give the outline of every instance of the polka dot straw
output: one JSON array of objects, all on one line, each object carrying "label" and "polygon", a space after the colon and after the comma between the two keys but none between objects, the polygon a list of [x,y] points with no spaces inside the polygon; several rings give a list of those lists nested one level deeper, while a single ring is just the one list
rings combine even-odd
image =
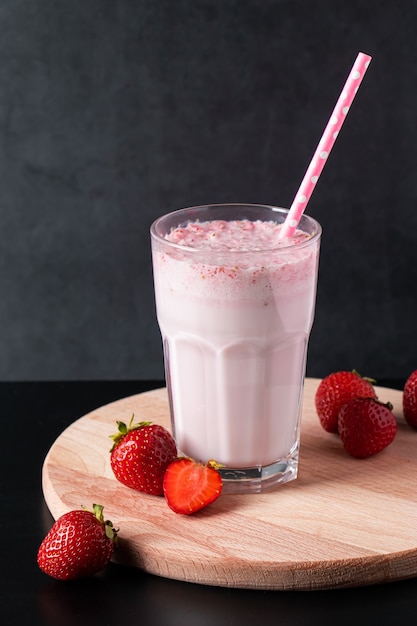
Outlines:
[{"label": "polka dot straw", "polygon": [[291,237],[296,229],[317,182],[320,174],[325,164],[343,123],[372,58],[364,53],[359,53],[346,82],[308,168],[281,230],[280,237]]}]

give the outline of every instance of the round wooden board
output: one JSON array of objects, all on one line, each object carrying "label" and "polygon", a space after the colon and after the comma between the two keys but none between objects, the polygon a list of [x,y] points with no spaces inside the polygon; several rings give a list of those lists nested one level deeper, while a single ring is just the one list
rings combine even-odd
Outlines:
[{"label": "round wooden board", "polygon": [[120,530],[120,543],[114,557],[116,562],[141,568],[152,574],[190,582],[239,588],[300,590],[345,587],[399,580],[417,575],[417,432],[406,425],[402,415],[402,392],[378,387],[377,392],[381,400],[392,402],[399,426],[396,439],[386,450],[366,460],[357,460],[346,454],[337,435],[330,435],[321,428],[314,407],[314,395],[319,379],[307,379],[305,385],[299,475],[298,479],[269,492],[253,495],[223,495],[212,505],[191,516],[178,515],[171,511],[163,498],[139,493],[120,484],[113,476],[109,461],[110,436],[116,429],[116,420],[128,421],[134,412],[136,420],[149,420],[170,428],[167,394],[164,388],[128,397],[99,408],[74,422],[56,439],[45,460],[43,470],[43,491],[48,506],[55,519],[69,510],[98,503],[104,505],[104,513]]}]

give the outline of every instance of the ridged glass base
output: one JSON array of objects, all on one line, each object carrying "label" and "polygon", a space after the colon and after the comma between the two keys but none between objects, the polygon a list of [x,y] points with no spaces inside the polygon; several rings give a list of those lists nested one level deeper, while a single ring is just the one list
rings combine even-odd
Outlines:
[{"label": "ridged glass base", "polygon": [[277,486],[291,481],[297,478],[298,466],[298,449],[297,454],[281,460],[267,466],[258,466],[246,468],[222,468],[219,470],[223,481],[223,493],[228,494],[242,494],[259,493],[270,490]]}]

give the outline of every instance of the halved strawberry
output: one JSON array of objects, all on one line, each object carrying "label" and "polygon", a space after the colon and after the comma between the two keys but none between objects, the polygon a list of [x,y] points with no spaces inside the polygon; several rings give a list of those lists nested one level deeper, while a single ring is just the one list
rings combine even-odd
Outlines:
[{"label": "halved strawberry", "polygon": [[220,496],[222,489],[222,478],[216,468],[216,463],[210,461],[205,465],[185,457],[181,457],[170,463],[165,473],[163,484],[164,494],[169,506],[174,512],[182,514],[191,514],[207,506],[216,500]]}]

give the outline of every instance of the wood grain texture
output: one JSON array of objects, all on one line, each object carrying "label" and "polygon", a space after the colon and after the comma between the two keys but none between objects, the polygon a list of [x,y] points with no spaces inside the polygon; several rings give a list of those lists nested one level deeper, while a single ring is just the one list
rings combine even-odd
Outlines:
[{"label": "wood grain texture", "polygon": [[45,499],[54,518],[82,505],[89,507],[94,502],[104,505],[104,513],[120,530],[120,544],[113,560],[165,577],[210,585],[264,589],[319,589],[365,585],[417,576],[417,432],[406,425],[402,415],[402,395],[400,391],[377,387],[379,399],[392,402],[398,423],[398,434],[392,445],[377,456],[359,461],[346,454],[337,435],[330,435],[321,428],[314,407],[314,395],[319,379],[307,379],[305,384],[299,476],[297,480],[262,494],[240,495],[223,495],[211,506],[192,516],[177,515],[170,510],[163,497],[148,496],[125,487],[114,478],[109,463],[110,436],[116,429],[116,420],[128,421],[134,412],[136,419],[145,419],[170,427],[166,389],[159,389],[125,398],[99,408],[74,422],[62,433],[51,447],[43,465],[43,487]]}]

